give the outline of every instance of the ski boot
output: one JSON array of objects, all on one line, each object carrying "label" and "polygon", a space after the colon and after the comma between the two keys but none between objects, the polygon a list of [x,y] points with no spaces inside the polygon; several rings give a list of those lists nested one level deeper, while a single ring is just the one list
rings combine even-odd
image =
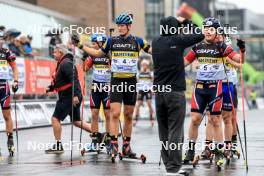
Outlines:
[{"label": "ski boot", "polygon": [[100,132],[96,133],[93,133],[90,135],[92,140],[91,144],[87,146],[86,150],[85,148],[81,151],[81,155],[84,156],[85,152],[86,153],[98,152],[96,153],[99,154],[101,150],[101,145],[104,141],[105,135],[103,133],[99,133]]},{"label": "ski boot", "polygon": [[239,160],[240,158],[240,156],[241,154],[237,147],[237,141],[236,140],[232,140],[231,154],[231,158],[233,158],[235,154],[238,158]]},{"label": "ski boot", "polygon": [[226,149],[224,152],[224,156],[226,159],[226,164],[229,165],[231,160],[231,154],[232,156],[231,151],[230,149]]},{"label": "ski boot", "polygon": [[7,147],[8,147],[9,155],[10,156],[14,156],[14,152],[15,150],[13,136],[12,134],[8,134]]},{"label": "ski boot", "polygon": [[183,162],[185,164],[190,164],[188,163],[193,162],[195,154],[195,150],[188,150],[185,154],[185,156]]},{"label": "ski boot", "polygon": [[144,156],[142,153],[140,157],[137,157],[136,153],[133,152],[131,148],[130,143],[129,141],[124,141],[122,148],[122,153],[119,153],[119,159],[122,160],[123,160],[123,158],[138,160],[141,160],[142,163],[145,164],[146,160],[145,154]]},{"label": "ski boot", "polygon": [[112,140],[111,143],[111,157],[112,163],[115,163],[116,156],[118,155],[118,141],[116,140]]},{"label": "ski boot", "polygon": [[218,172],[220,172],[222,168],[222,166],[224,163],[224,153],[222,149],[218,150],[220,149],[216,149],[215,152],[215,161],[217,168]]},{"label": "ski boot", "polygon": [[209,160],[211,164],[213,160],[213,153],[210,149],[209,146],[206,146],[204,150],[203,152],[202,150],[201,157],[203,160]]},{"label": "ski boot", "polygon": [[105,136],[104,142],[107,154],[110,155],[111,153],[111,137],[108,132]]},{"label": "ski boot", "polygon": [[52,145],[52,147],[46,150],[45,151],[46,154],[63,154],[64,152],[64,150],[61,142],[59,141],[56,142],[56,143]]}]

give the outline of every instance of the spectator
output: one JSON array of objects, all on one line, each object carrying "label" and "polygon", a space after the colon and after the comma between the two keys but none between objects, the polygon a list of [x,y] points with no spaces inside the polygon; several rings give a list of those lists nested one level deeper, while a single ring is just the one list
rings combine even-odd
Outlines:
[{"label": "spectator", "polygon": [[53,57],[53,53],[54,49],[57,44],[62,44],[61,36],[60,36],[62,33],[62,31],[58,29],[54,28],[55,29],[51,29],[46,35],[46,37],[51,37],[49,44],[49,56],[52,57]]},{"label": "spectator", "polygon": [[33,56],[32,53],[32,49],[29,38],[26,36],[21,36],[20,38],[20,42],[21,46],[20,47],[21,53],[25,56]]},{"label": "spectator", "polygon": [[19,39],[17,38],[11,37],[10,40],[10,44],[9,42],[8,47],[11,51],[13,53],[17,56],[20,56],[21,55],[20,46],[21,45]]}]

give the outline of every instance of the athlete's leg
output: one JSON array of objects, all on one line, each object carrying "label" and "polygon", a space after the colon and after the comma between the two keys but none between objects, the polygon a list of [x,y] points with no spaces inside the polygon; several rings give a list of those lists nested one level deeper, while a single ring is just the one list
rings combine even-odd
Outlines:
[{"label": "athlete's leg", "polygon": [[214,136],[213,131],[213,123],[210,117],[210,113],[207,113],[208,121],[206,125],[206,141],[213,141],[213,134]]},{"label": "athlete's leg", "polygon": [[92,114],[91,125],[91,129],[93,133],[96,132],[98,132],[99,128],[98,130],[98,125],[99,113],[99,109],[91,109]]},{"label": "athlete's leg", "polygon": [[231,141],[233,131],[232,120],[232,112],[228,111],[223,111],[222,114],[223,119],[224,123],[224,129],[225,141]]},{"label": "athlete's leg", "polygon": [[12,134],[13,132],[13,122],[11,116],[11,112],[10,108],[6,109],[2,109],[2,113],[6,124],[6,133],[8,134]]},{"label": "athlete's leg", "polygon": [[150,120],[153,120],[153,110],[152,103],[152,99],[148,99],[147,101],[148,109],[149,107]]},{"label": "athlete's leg", "polygon": [[142,106],[143,102],[142,100],[137,100],[135,108],[135,120],[137,121],[138,120],[140,107]]},{"label": "athlete's leg", "polygon": [[113,103],[111,103],[110,106],[110,125],[111,129],[110,131],[111,135],[117,137],[119,133],[119,121],[121,110],[122,104],[117,102]]},{"label": "athlete's leg", "polygon": [[110,110],[109,109],[105,109],[104,111],[105,119],[105,129],[106,133],[110,133]]},{"label": "athlete's leg", "polygon": [[52,125],[54,136],[56,141],[61,141],[61,136],[62,130],[60,120],[56,117],[52,117]]}]

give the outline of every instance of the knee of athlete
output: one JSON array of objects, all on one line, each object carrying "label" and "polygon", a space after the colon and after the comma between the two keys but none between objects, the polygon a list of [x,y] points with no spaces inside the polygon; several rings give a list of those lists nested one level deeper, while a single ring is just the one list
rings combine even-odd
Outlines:
[{"label": "knee of athlete", "polygon": [[100,114],[96,113],[92,113],[92,120],[97,121],[98,121],[98,117],[99,119],[98,115]]},{"label": "knee of athlete", "polygon": [[212,119],[212,123],[214,127],[220,127],[221,123],[221,116],[213,116]]},{"label": "knee of athlete", "polygon": [[192,125],[195,126],[199,126],[200,125],[200,121],[201,121],[200,117],[196,116],[193,116],[192,119]]},{"label": "knee of athlete", "polygon": [[112,111],[112,118],[115,119],[119,119],[120,115],[120,112],[118,111]]},{"label": "knee of athlete", "polygon": [[133,112],[129,111],[125,112],[124,111],[124,115],[126,119],[130,120],[131,119],[132,121]]},{"label": "knee of athlete", "polygon": [[232,123],[232,117],[230,112],[223,112],[222,117],[225,124],[229,124]]}]

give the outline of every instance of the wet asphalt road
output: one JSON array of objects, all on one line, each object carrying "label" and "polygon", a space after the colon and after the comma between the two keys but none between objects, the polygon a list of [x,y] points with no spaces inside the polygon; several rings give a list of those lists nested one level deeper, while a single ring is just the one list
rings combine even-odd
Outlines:
[{"label": "wet asphalt road", "polygon": [[[15,153],[15,157],[8,157],[8,152],[6,146],[6,137],[5,133],[0,133],[0,144],[2,155],[4,156],[4,160],[0,162],[0,175],[16,176],[19,175],[74,175],[90,175],[88,176],[98,175],[165,175],[165,170],[163,166],[158,167],[160,145],[158,137],[157,124],[152,129],[148,121],[139,121],[137,125],[133,130],[132,146],[134,151],[139,154],[144,153],[147,158],[146,164],[143,164],[139,161],[130,161],[126,160],[121,161],[117,160],[116,164],[112,164],[110,160],[106,154],[102,154],[98,156],[95,154],[87,154],[82,158],[79,151],[74,148],[73,157],[73,166],[70,165],[70,151],[65,151],[64,155],[48,155],[44,154],[44,147],[43,145],[53,141],[52,130],[50,127],[24,130],[19,131],[19,154]],[[263,129],[264,121],[263,115],[264,110],[246,111],[247,117],[247,125],[248,152],[249,166],[249,171],[247,175],[254,176],[259,176],[264,175],[264,127]],[[241,176],[246,175],[244,163],[242,156],[240,160],[236,159],[232,161],[230,166],[226,166],[220,173],[217,173],[215,166],[206,161],[202,161],[200,165],[194,169],[190,166],[185,166],[182,168],[188,168],[193,176],[212,176],[216,175]],[[70,141],[70,125],[65,125],[63,128],[63,142],[65,143]],[[199,141],[203,141],[205,129],[203,123],[202,124],[199,133]],[[80,130],[74,127],[74,140],[79,142],[80,136]],[[190,118],[186,116],[185,127],[185,138],[186,140]],[[83,143],[91,142],[88,134],[84,132],[82,139]],[[242,117],[240,112],[238,113],[239,121],[240,131],[243,132]],[[40,148],[36,150],[32,148],[35,143]],[[244,140],[243,134],[242,135],[242,140]],[[102,125],[99,126],[102,130]]]}]

